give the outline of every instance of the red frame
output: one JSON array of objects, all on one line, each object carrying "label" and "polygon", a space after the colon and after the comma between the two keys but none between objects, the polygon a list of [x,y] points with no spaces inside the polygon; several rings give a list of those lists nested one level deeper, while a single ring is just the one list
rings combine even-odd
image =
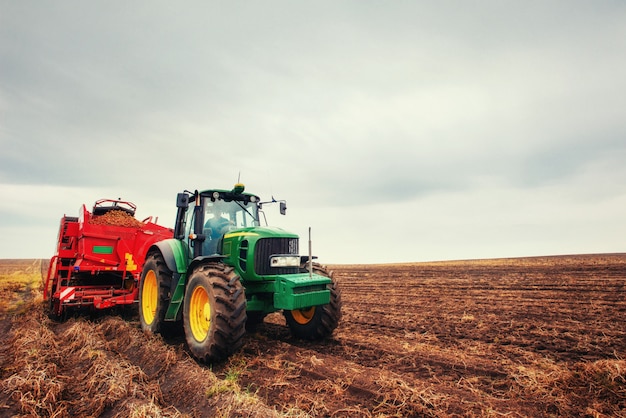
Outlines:
[{"label": "red frame", "polygon": [[[141,227],[131,227],[91,224],[92,215],[83,204],[78,218],[65,216],[61,217],[56,253],[51,259],[44,289],[44,299],[50,302],[52,313],[58,316],[62,315],[67,307],[92,307],[96,309],[105,309],[120,305],[129,305],[138,300],[138,285],[146,254],[150,246],[159,241],[173,237],[173,230],[152,222],[152,217],[147,218]],[[94,279],[90,285],[71,285],[70,280],[76,276],[91,275]],[[107,203],[124,204],[131,209],[134,215],[135,204],[128,202],[103,199],[96,202],[93,211]],[[119,275],[119,286],[108,283],[98,284],[98,276],[106,273],[108,277]]]}]

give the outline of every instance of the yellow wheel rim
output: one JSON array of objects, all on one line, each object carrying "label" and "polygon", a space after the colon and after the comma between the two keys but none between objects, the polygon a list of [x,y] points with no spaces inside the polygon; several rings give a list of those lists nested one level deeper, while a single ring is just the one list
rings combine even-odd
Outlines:
[{"label": "yellow wheel rim", "polygon": [[158,289],[156,276],[153,270],[150,270],[143,279],[144,283],[141,298],[141,307],[143,316],[145,323],[149,325],[152,324],[155,319],[158,299]]},{"label": "yellow wheel rim", "polygon": [[189,322],[192,333],[195,339],[200,342],[205,340],[209,331],[211,323],[211,309],[207,292],[203,287],[199,286],[193,290],[189,304]]},{"label": "yellow wheel rim", "polygon": [[298,323],[304,325],[310,322],[312,319],[315,313],[315,306],[309,308],[291,311],[294,320]]}]

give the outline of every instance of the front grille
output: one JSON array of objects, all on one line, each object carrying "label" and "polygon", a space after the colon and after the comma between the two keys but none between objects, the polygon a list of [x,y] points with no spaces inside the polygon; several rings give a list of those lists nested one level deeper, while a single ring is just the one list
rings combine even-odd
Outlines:
[{"label": "front grille", "polygon": [[298,238],[262,238],[257,243],[255,249],[255,272],[260,275],[294,274],[299,272],[299,267],[287,267],[271,268],[269,260],[271,255],[286,254],[298,254]]}]

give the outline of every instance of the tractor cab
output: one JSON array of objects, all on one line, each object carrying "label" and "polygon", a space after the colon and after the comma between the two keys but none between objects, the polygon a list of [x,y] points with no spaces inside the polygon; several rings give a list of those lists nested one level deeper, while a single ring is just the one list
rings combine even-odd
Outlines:
[{"label": "tractor cab", "polygon": [[175,232],[175,237],[188,242],[190,253],[194,257],[222,254],[221,247],[223,236],[229,231],[260,226],[259,211],[259,196],[243,192],[244,186],[238,183],[231,191],[216,189],[199,192],[197,191],[192,194],[180,193],[177,200],[178,211]]}]

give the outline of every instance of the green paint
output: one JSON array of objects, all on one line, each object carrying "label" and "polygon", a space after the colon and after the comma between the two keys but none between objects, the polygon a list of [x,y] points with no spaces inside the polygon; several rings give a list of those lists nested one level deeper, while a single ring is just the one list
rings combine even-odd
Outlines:
[{"label": "green paint", "polygon": [[111,246],[93,246],[93,250],[92,250],[94,254],[112,254],[113,252],[113,247]]},{"label": "green paint", "polygon": [[181,316],[179,313],[184,301],[184,297],[187,271],[188,249],[187,245],[185,243],[175,239],[169,239],[165,241],[171,249],[174,257],[174,262],[176,266],[176,273],[178,273],[178,281],[173,293],[167,310],[165,316],[165,321],[174,321]]}]

